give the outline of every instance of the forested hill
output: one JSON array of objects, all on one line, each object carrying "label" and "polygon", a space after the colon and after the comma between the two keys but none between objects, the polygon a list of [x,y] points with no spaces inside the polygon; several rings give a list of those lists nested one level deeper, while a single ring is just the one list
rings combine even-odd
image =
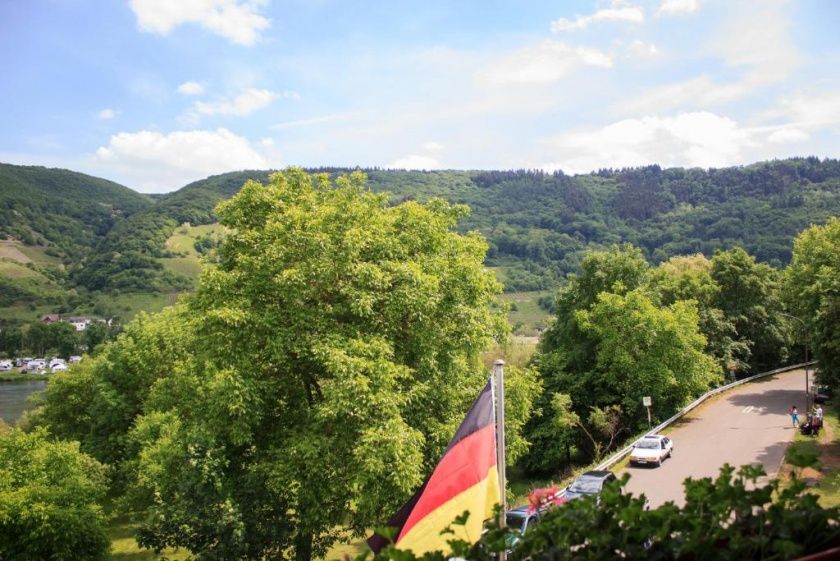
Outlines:
[{"label": "forested hill", "polygon": [[151,199],[117,183],[67,170],[46,168],[38,166],[23,166],[0,164],[0,240],[40,249],[56,259],[70,264],[90,253],[113,227],[125,218],[154,204]]},{"label": "forested hill", "polygon": [[[678,254],[711,253],[740,244],[759,259],[779,266],[789,260],[794,235],[810,224],[824,222],[829,216],[840,215],[840,160],[799,158],[722,169],[663,169],[658,166],[617,170],[575,176],[535,171],[401,171],[368,169],[370,188],[392,193],[395,201],[439,196],[471,206],[472,214],[460,225],[464,230],[480,230],[491,243],[488,264],[496,266],[508,290],[546,289],[556,285],[566,273],[575,270],[585,249],[628,241],[642,248],[654,263]],[[164,279],[153,258],[165,255],[163,243],[177,223],[205,224],[213,221],[212,209],[218,200],[229,197],[248,179],[266,180],[269,171],[244,171],[210,177],[160,198],[156,204],[113,230],[103,244],[99,261],[93,260],[78,280],[92,289],[115,288],[138,289],[145,284],[163,290],[181,286],[171,278]],[[320,170],[337,175],[351,170],[327,168]],[[123,257],[121,263],[113,262],[115,253]]]},{"label": "forested hill", "polygon": [[[438,196],[471,206],[472,212],[459,226],[464,230],[480,230],[490,242],[488,264],[495,267],[509,291],[546,289],[556,286],[568,272],[575,271],[584,250],[628,241],[640,247],[654,263],[679,254],[705,253],[740,245],[760,260],[779,266],[789,261],[793,237],[808,225],[825,221],[829,216],[840,215],[840,161],[834,159],[796,158],[721,169],[662,169],[658,166],[616,170],[574,176],[536,171],[402,171],[367,169],[371,189],[392,193],[394,202]],[[164,196],[147,197],[109,182],[65,171],[5,165],[1,167],[0,232],[31,243],[43,238],[69,255],[78,247],[95,247],[95,251],[78,253],[78,264],[72,268],[69,283],[95,291],[108,290],[159,292],[187,289],[193,281],[161,264],[161,258],[176,257],[165,245],[179,223],[204,224],[214,223],[213,208],[219,200],[232,196],[247,179],[266,180],[271,171],[252,170],[212,176]],[[347,173],[347,169],[329,168],[318,170],[332,174]],[[81,177],[97,189],[84,190]]]}]

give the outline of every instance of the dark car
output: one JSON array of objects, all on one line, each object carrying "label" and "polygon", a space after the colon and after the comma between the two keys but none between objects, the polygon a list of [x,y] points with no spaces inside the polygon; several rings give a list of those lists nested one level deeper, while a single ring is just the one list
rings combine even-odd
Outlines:
[{"label": "dark car", "polygon": [[606,483],[617,480],[616,475],[609,471],[590,471],[583,474],[573,481],[566,490],[565,499],[569,501],[577,499],[587,495],[599,495]]},{"label": "dark car", "polygon": [[816,385],[814,388],[814,403],[824,403],[831,399],[833,395],[833,392],[829,386],[823,385]]}]

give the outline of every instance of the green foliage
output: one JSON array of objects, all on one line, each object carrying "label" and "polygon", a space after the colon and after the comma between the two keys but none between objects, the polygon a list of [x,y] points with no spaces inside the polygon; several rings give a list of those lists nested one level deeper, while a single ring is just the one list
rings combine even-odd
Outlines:
[{"label": "green foliage", "polygon": [[[722,561],[795,559],[836,546],[840,537],[840,511],[836,508],[823,508],[799,479],[782,489],[777,479],[766,482],[762,467],[744,466],[737,470],[725,464],[717,478],[687,479],[685,483],[685,505],[681,508],[669,502],[655,509],[646,509],[646,498],[620,492],[629,476],[607,485],[598,499],[591,496],[576,500],[548,511],[524,536],[518,536],[515,530],[499,528],[493,523],[477,545],[456,541],[451,543],[455,555],[468,561],[488,561],[515,540],[516,546],[508,557],[511,561],[528,560],[539,561],[623,559]],[[378,561],[416,561],[413,553],[389,547],[374,558]],[[430,552],[421,558],[425,561],[448,559],[442,552]],[[362,561],[369,556],[363,553],[356,561]]]},{"label": "green foliage", "polygon": [[724,312],[715,306],[721,294],[722,288],[712,276],[712,261],[700,254],[691,256],[681,256],[673,257],[652,270],[648,280],[648,285],[657,296],[662,304],[671,305],[682,300],[695,302],[698,308],[700,329],[707,341],[706,350],[718,363],[721,368],[733,373],[738,370],[749,370],[750,343],[744,338],[739,339],[734,323]]},{"label": "green foliage", "polygon": [[[121,480],[127,483],[132,503],[147,512],[139,538],[143,545],[159,550],[174,545],[186,547],[204,559],[260,559],[291,548],[301,560],[323,553],[340,535],[360,534],[401,505],[432,467],[488,375],[480,361],[480,352],[507,333],[503,317],[494,303],[501,287],[483,265],[486,243],[477,235],[458,235],[452,228],[467,209],[438,200],[390,206],[386,197],[366,191],[362,174],[341,178],[333,186],[327,177],[291,170],[273,176],[268,186],[249,181],[238,195],[218,207],[218,215],[231,232],[218,249],[219,263],[204,270],[198,290],[185,306],[131,323],[117,341],[49,385],[42,420],[66,438],[80,438],[85,450],[118,467]],[[510,461],[515,461],[528,447],[519,434],[539,385],[533,370],[512,368],[508,371]]]},{"label": "green foliage", "polygon": [[0,435],[0,559],[7,561],[28,561],[38,559],[47,559],[59,561],[93,561],[107,559],[109,543],[105,534],[105,519],[98,503],[103,498],[106,487],[106,472],[103,466],[91,458],[79,452],[77,443],[48,441],[46,431],[40,430],[27,434],[16,429]]},{"label": "green foliage", "polygon": [[588,254],[583,258],[581,275],[571,275],[568,283],[557,295],[557,319],[541,340],[535,363],[543,378],[544,390],[526,434],[540,453],[527,458],[524,465],[531,471],[555,470],[571,461],[571,445],[585,446],[593,457],[598,457],[613,444],[618,433],[625,429],[633,432],[642,426],[646,416],[640,400],[644,396],[652,397],[657,415],[665,417],[720,379],[720,369],[705,352],[706,340],[699,330],[699,315],[695,301],[678,300],[667,306],[659,305],[644,284],[649,267],[638,249],[625,246]]},{"label": "green foliage", "polygon": [[795,241],[793,259],[785,274],[785,288],[786,300],[791,310],[806,326],[806,342],[813,350],[813,355],[820,363],[819,377],[836,388],[840,382],[840,219],[834,218],[823,226],[813,226],[800,234]]},{"label": "green foliage", "polygon": [[32,245],[50,246],[56,255],[75,260],[87,255],[100,238],[125,217],[152,205],[152,201],[147,197],[115,183],[71,171],[33,166],[18,166],[0,163],[0,238],[11,237]]},{"label": "green foliage", "polygon": [[730,250],[717,252],[712,259],[711,276],[720,289],[712,301],[715,307],[721,310],[734,327],[740,342],[749,348],[751,365],[756,372],[773,368],[785,362],[788,356],[787,325],[781,314],[782,308],[780,292],[781,272],[763,263],[759,263],[742,248],[737,247]]}]

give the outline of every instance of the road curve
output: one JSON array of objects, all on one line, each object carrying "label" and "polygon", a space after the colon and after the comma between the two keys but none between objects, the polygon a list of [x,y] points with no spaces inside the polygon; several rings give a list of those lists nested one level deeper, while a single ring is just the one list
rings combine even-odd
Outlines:
[{"label": "road curve", "polygon": [[665,461],[661,467],[628,467],[625,471],[632,476],[626,489],[634,494],[645,494],[653,508],[671,500],[680,505],[684,504],[682,481],[688,477],[716,476],[721,466],[726,463],[736,466],[761,463],[769,475],[775,475],[779,468],[786,449],[794,434],[788,410],[794,403],[802,413],[805,408],[805,370],[795,370],[760,379],[743,385],[713,398],[690,413],[670,432],[675,448],[672,458]]}]

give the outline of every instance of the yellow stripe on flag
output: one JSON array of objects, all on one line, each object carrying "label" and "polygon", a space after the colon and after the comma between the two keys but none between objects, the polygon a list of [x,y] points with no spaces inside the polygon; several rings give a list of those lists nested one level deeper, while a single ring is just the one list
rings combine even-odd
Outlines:
[{"label": "yellow stripe on flag", "polygon": [[[410,529],[411,530],[394,545],[401,550],[412,550],[416,556],[420,556],[429,551],[440,550],[447,554],[451,551],[447,541],[458,538],[471,543],[478,542],[482,533],[484,521],[492,516],[495,505],[500,503],[498,475],[496,466],[492,465],[484,479],[454,497],[431,512]],[[456,517],[461,515],[465,511],[470,511],[466,525],[456,525],[452,524]],[[440,531],[449,525],[455,534],[440,535]]]}]

